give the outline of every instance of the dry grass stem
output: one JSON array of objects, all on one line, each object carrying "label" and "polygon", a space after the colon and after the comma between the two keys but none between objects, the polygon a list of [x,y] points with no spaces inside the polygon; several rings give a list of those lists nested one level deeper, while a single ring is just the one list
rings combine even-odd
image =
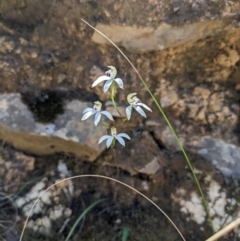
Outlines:
[{"label": "dry grass stem", "polygon": [[240,218],[237,219],[218,232],[212,236],[208,239],[205,241],[214,241],[225,235],[231,231],[235,228],[240,225]]}]

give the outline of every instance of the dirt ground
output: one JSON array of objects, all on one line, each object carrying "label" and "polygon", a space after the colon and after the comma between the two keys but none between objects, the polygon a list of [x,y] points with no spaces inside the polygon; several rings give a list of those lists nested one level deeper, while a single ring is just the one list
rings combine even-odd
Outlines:
[{"label": "dirt ground", "polygon": [[[188,215],[183,215],[180,211],[180,207],[173,202],[171,196],[180,185],[190,192],[196,190],[196,186],[183,158],[181,153],[171,153],[161,150],[162,154],[168,161],[163,163],[159,171],[153,175],[136,174],[132,176],[128,172],[116,167],[116,153],[114,159],[111,150],[104,152],[95,163],[85,162],[65,153],[44,157],[30,156],[15,150],[9,146],[4,145],[1,154],[2,159],[7,161],[9,169],[2,173],[1,193],[10,194],[14,201],[28,193],[35,184],[41,180],[45,180],[47,187],[64,177],[57,172],[59,161],[65,163],[72,176],[84,174],[96,174],[114,178],[135,188],[147,196],[166,212],[183,234],[186,240],[204,240],[212,234],[207,222],[201,225],[196,224]],[[73,189],[72,193],[64,191],[59,196],[58,202],[42,207],[42,213],[33,215],[30,220],[35,220],[45,216],[49,216],[49,210],[58,204],[68,207],[73,212],[69,218],[61,217],[53,221],[49,232],[41,233],[28,228],[24,234],[24,240],[28,241],[33,240],[65,240],[72,226],[83,211],[93,203],[103,198],[106,199],[93,208],[78,225],[72,236],[72,240],[122,240],[124,227],[129,229],[128,241],[135,240],[165,240],[172,241],[181,239],[178,234],[166,218],[151,204],[145,199],[121,184],[101,178],[85,177],[72,180]],[[200,183],[208,173],[213,173],[213,179],[222,185],[226,185],[220,174],[213,171],[209,163],[192,154],[190,157],[195,167],[203,173],[199,177]],[[12,241],[18,240],[25,220],[23,209],[18,209],[17,224],[2,236],[2,240]],[[1,218],[15,219],[14,205],[8,201],[1,210]],[[220,240],[232,240],[233,234]],[[127,151],[117,146],[117,151],[127,153]],[[62,189],[68,185],[62,184]],[[10,205],[12,208],[8,212]],[[108,165],[111,161],[112,166]]]}]

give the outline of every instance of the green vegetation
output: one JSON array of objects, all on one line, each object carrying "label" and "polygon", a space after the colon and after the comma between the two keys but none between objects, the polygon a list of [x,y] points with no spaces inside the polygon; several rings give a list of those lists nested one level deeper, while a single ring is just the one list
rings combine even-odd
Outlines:
[{"label": "green vegetation", "polygon": [[205,208],[210,224],[213,233],[215,233],[215,231],[207,202],[203,192],[199,181],[195,173],[192,165],[190,160],[175,131],[171,123],[165,114],[165,113],[149,88],[147,84],[141,76],[140,74],[133,64],[117,45],[101,32],[89,24],[89,23],[82,19],[83,22],[85,23],[104,37],[116,48],[129,63],[136,73],[147,91],[157,107],[160,113],[163,117],[169,127],[177,142],[180,148],[189,167],[191,171],[198,188],[199,191],[203,201],[203,204]]},{"label": "green vegetation", "polygon": [[75,222],[70,231],[68,234],[68,235],[65,240],[65,241],[69,241],[69,240],[73,233],[75,229],[79,223],[89,211],[93,208],[98,204],[106,200],[107,199],[101,199],[93,203],[83,211],[79,217]]}]

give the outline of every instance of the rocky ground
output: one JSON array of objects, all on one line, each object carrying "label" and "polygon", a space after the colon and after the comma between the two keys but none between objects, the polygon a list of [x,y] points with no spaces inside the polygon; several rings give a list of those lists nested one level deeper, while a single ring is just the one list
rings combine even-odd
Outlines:
[{"label": "rocky ground", "polygon": [[[172,153],[164,149],[159,149],[150,135],[139,130],[137,134],[138,142],[134,141],[125,148],[118,146],[114,153],[110,150],[105,152],[93,163],[85,162],[72,155],[60,154],[43,157],[28,155],[4,145],[1,154],[1,191],[3,208],[1,210],[1,217],[10,220],[7,227],[1,227],[2,238],[6,240],[19,240],[19,236],[25,220],[37,196],[43,193],[46,188],[60,180],[74,175],[89,174],[96,174],[114,178],[123,182],[135,188],[145,194],[165,211],[175,223],[187,240],[203,240],[210,236],[211,232],[201,200],[192,176],[181,153]],[[102,198],[108,198],[85,217],[74,234],[76,238],[80,237],[86,240],[120,240],[124,226],[130,229],[130,240],[180,240],[179,236],[165,217],[143,198],[127,188],[112,181],[99,178],[81,177],[61,183],[44,193],[34,209],[25,232],[24,240],[63,240],[80,214],[92,203]],[[239,187],[239,182],[233,178],[224,179],[221,173],[214,170],[210,162],[203,159],[196,155],[190,154],[195,170],[205,193],[209,204],[214,225],[218,230],[224,222],[228,223],[238,217]],[[139,168],[144,159],[151,160],[156,163],[153,168],[149,163],[143,168]],[[236,234],[232,233],[221,240],[232,240]],[[136,154],[135,159],[128,155],[133,152]],[[154,159],[149,155],[155,155]]]},{"label": "rocky ground", "polygon": [[[35,199],[45,189],[63,178],[84,174],[97,174],[118,179],[144,193],[171,217],[187,240],[205,240],[212,234],[200,197],[190,171],[169,128],[136,74],[120,53],[95,31],[80,20],[84,18],[114,41],[128,56],[144,78],[174,127],[192,162],[209,204],[214,226],[217,230],[239,217],[240,141],[240,30],[240,6],[238,0],[191,0],[157,1],[151,0],[121,1],[56,0],[51,2],[35,0],[0,0],[0,138],[2,142],[0,165],[1,186],[0,235],[3,240],[18,241],[24,221]],[[116,182],[98,178],[84,177],[67,181],[45,193],[34,209],[23,240],[64,240],[78,217],[89,205],[102,198],[108,198],[88,214],[74,232],[73,240],[120,240],[125,227],[129,228],[129,240],[181,240],[167,220],[145,199]],[[97,145],[98,139],[107,132],[103,127],[94,126],[92,119],[82,122],[82,113],[85,108],[93,106],[93,102],[98,100],[103,103],[103,108],[111,112],[118,125],[121,121],[110,100],[110,92],[104,95],[101,84],[91,89],[91,84],[107,70],[109,65],[115,66],[124,84],[124,91],[119,88],[115,98],[120,111],[125,116],[126,100],[128,93],[137,92],[140,99],[152,109],[145,119],[134,113],[131,120],[117,130],[126,133],[131,137],[124,147],[118,145],[112,150],[106,150],[105,144]],[[236,230],[220,240],[237,240],[239,234]]]}]

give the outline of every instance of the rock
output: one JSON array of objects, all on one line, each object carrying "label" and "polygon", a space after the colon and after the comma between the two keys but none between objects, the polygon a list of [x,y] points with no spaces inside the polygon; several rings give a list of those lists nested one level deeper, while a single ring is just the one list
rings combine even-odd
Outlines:
[{"label": "rock", "polygon": [[[151,97],[143,90],[144,86],[140,84],[139,79],[125,59],[104,39],[81,20],[83,18],[101,30],[121,47],[134,64],[166,112],[169,119],[187,147],[192,147],[192,140],[199,139],[207,135],[224,140],[230,143],[236,144],[237,137],[232,134],[239,121],[238,111],[239,67],[240,50],[239,21],[238,13],[240,9],[238,1],[225,0],[223,5],[209,0],[196,1],[186,0],[183,5],[181,0],[177,0],[173,2],[151,0],[125,1],[121,4],[107,0],[103,0],[101,4],[97,1],[66,1],[28,0],[24,1],[2,0],[0,4],[1,21],[0,55],[0,93],[17,93],[21,94],[32,93],[36,96],[45,91],[61,91],[66,97],[63,102],[67,105],[72,100],[76,99],[88,102],[90,94],[94,93],[96,98],[106,103],[109,99],[110,91],[104,95],[101,84],[95,88],[90,88],[93,81],[107,70],[107,66],[114,65],[118,71],[117,77],[122,78],[124,83],[124,90],[117,90],[116,100],[122,108],[127,105],[126,98],[128,93],[137,92],[142,102],[147,104],[154,112],[148,114],[148,118],[159,122],[164,123],[153,103]],[[76,148],[75,144],[88,145],[96,157],[100,151],[94,146],[98,137],[79,139],[78,122],[74,120],[66,123],[64,128],[60,120],[56,119],[57,123],[49,121],[48,126],[38,123],[37,128],[47,136],[40,134],[39,143],[43,141],[51,145],[46,139],[55,141],[53,147],[38,145],[26,145],[19,141],[17,147],[23,146],[26,150],[39,148],[36,153],[52,153],[56,150],[69,151],[78,155],[81,148]],[[175,152],[177,145],[164,126],[161,138],[160,132],[158,139],[162,141],[167,148],[172,148]],[[13,134],[18,129],[12,122],[7,132],[0,134],[4,138],[8,138],[9,143],[14,143],[10,140],[14,135],[15,140],[20,137]],[[57,146],[59,139],[55,140],[56,136],[62,139],[66,137],[75,143],[70,147],[63,142],[62,146]],[[36,138],[35,132],[29,132],[34,134],[26,137]],[[144,163],[139,169],[143,168],[148,163]],[[157,133],[156,126],[152,133]],[[23,126],[24,130],[31,127]]]},{"label": "rock", "polygon": [[218,170],[220,170],[225,177],[230,177],[239,178],[240,176],[240,147],[236,146],[237,145],[227,143],[221,140],[210,138],[212,137],[203,137],[198,144],[197,142],[196,145],[198,148],[198,154],[205,158],[206,159],[212,162]]},{"label": "rock", "polygon": [[9,40],[5,37],[1,37],[0,39],[0,43],[1,49],[0,47],[0,52],[4,53],[8,53],[12,52],[15,46],[14,42],[11,40]]},{"label": "rock", "polygon": [[240,58],[238,52],[236,50],[232,50],[228,49],[226,54],[220,54],[217,56],[216,61],[219,65],[226,67],[226,66],[229,67],[233,66],[238,62]]},{"label": "rock", "polygon": [[202,203],[201,198],[196,192],[192,192],[190,195],[188,194],[190,200],[185,200],[186,190],[179,188],[176,192],[176,194],[173,194],[172,197],[173,201],[180,204],[181,206],[180,211],[185,214],[189,214],[191,215],[191,219],[195,221],[196,223],[200,225],[204,223],[206,217],[206,213],[204,207]]},{"label": "rock", "polygon": [[[207,198],[211,216],[212,216],[213,223],[214,229],[218,230],[222,228],[222,223],[225,226],[233,221],[233,217],[228,215],[227,209],[232,205],[238,201],[234,198],[228,198],[227,190],[221,187],[221,184],[212,179],[212,177],[209,173],[205,178],[205,182],[208,186],[208,190],[206,198]],[[181,206],[180,211],[185,214],[190,215],[187,219],[188,221],[192,220],[196,222],[198,225],[202,225],[206,220],[206,214],[205,209],[202,203],[202,200],[198,193],[194,191],[190,192],[182,187],[176,189],[176,193],[172,194],[172,198],[174,202]],[[235,215],[238,216],[240,212],[236,212]]]},{"label": "rock", "polygon": [[[35,214],[42,214],[45,212],[45,208],[47,208],[50,214],[50,220],[55,220],[61,217],[65,213],[69,216],[72,214],[69,212],[69,208],[63,206],[63,203],[67,204],[67,200],[61,195],[64,193],[68,193],[69,199],[72,197],[74,188],[73,189],[73,184],[71,180],[66,180],[60,183],[53,188],[46,191],[46,186],[50,187],[51,181],[47,179],[49,178],[45,178],[35,184],[28,193],[21,197],[18,197],[15,202],[17,207],[23,210],[24,216],[27,217],[32,206],[37,198],[41,195],[41,197],[34,207],[30,216],[31,218]],[[55,180],[57,182],[61,180]],[[56,175],[54,178],[56,179]],[[57,202],[54,201],[57,200]],[[52,177],[53,179],[53,174]]]},{"label": "rock", "polygon": [[105,164],[113,166],[118,166],[124,170],[128,171],[132,175],[137,174],[135,173],[140,173],[148,175],[153,175],[161,170],[161,165],[166,161],[159,149],[156,143],[148,132],[143,132],[140,136],[136,136],[132,138],[131,142],[128,143],[124,150],[124,153],[121,149],[123,148],[117,148],[116,152],[115,157],[110,163],[108,162]]},{"label": "rock", "polygon": [[237,84],[235,87],[236,90],[239,91],[240,91],[240,84]]},{"label": "rock", "polygon": [[[8,154],[7,153],[6,157],[1,157],[0,160],[0,174],[4,182],[2,186],[2,190],[7,193],[11,191],[13,192],[19,190],[18,184],[28,180],[28,177],[29,173],[33,171],[35,167],[35,158],[33,157],[27,156],[19,152],[15,151],[14,155],[11,156],[11,158],[7,158]],[[21,172],[18,170],[22,170]],[[14,186],[11,185],[14,184]]]},{"label": "rock", "polygon": [[208,99],[208,98],[211,93],[207,88],[205,88],[197,86],[197,87],[194,88],[193,94],[196,96],[198,96],[203,99]]},{"label": "rock", "polygon": [[100,154],[104,147],[102,147],[97,144],[100,137],[105,134],[105,129],[100,126],[95,127],[91,118],[85,121],[81,121],[83,109],[92,106],[92,104],[82,102],[78,100],[66,101],[64,105],[64,113],[60,115],[51,123],[43,124],[35,121],[33,115],[25,104],[23,104],[19,94],[4,94],[0,96],[0,138],[11,144],[15,147],[38,155],[44,155],[59,152],[63,152],[72,153],[86,160],[93,160]]},{"label": "rock", "polygon": [[[154,130],[154,136],[158,142],[166,148],[166,149],[174,151],[179,151],[181,150],[176,140],[169,127],[164,127],[162,126]],[[180,137],[179,138],[180,140],[182,145],[184,146],[184,139]]]},{"label": "rock", "polygon": [[177,93],[173,90],[170,91],[164,94],[167,94],[160,99],[160,103],[163,108],[166,107],[168,107],[172,105],[177,102],[178,98]]},{"label": "rock", "polygon": [[[106,108],[106,110],[112,114],[114,118],[115,117],[120,117],[120,116],[119,114],[120,112],[121,116],[126,116],[126,107],[118,106],[118,111],[114,108],[115,107],[111,105],[113,104],[109,105],[107,105]],[[119,113],[118,112],[119,111]]]},{"label": "rock", "polygon": [[161,79],[161,86],[159,90],[159,93],[161,97],[160,100],[161,107],[165,108],[166,107],[172,106],[174,104],[178,101],[178,93],[177,95],[176,91],[173,86],[169,85],[169,84],[165,79]]},{"label": "rock", "polygon": [[140,168],[139,173],[143,173],[148,175],[152,175],[156,173],[160,168],[160,166],[158,162],[158,158],[156,156],[154,159],[141,169]]},{"label": "rock", "polygon": [[[228,24],[218,20],[213,20],[209,21],[205,21],[196,23],[189,24],[185,24],[184,26],[172,26],[166,23],[162,23],[155,29],[149,27],[141,28],[125,26],[107,25],[99,24],[95,27],[109,38],[116,44],[122,46],[131,52],[138,53],[143,53],[153,51],[158,51],[163,49],[170,48],[189,43],[193,43],[201,39],[203,39],[214,34],[220,34],[224,30],[231,33],[231,23],[229,26]],[[92,37],[92,41],[99,44],[110,44],[110,42],[105,38],[95,31]],[[232,55],[236,55],[233,52]]]}]

